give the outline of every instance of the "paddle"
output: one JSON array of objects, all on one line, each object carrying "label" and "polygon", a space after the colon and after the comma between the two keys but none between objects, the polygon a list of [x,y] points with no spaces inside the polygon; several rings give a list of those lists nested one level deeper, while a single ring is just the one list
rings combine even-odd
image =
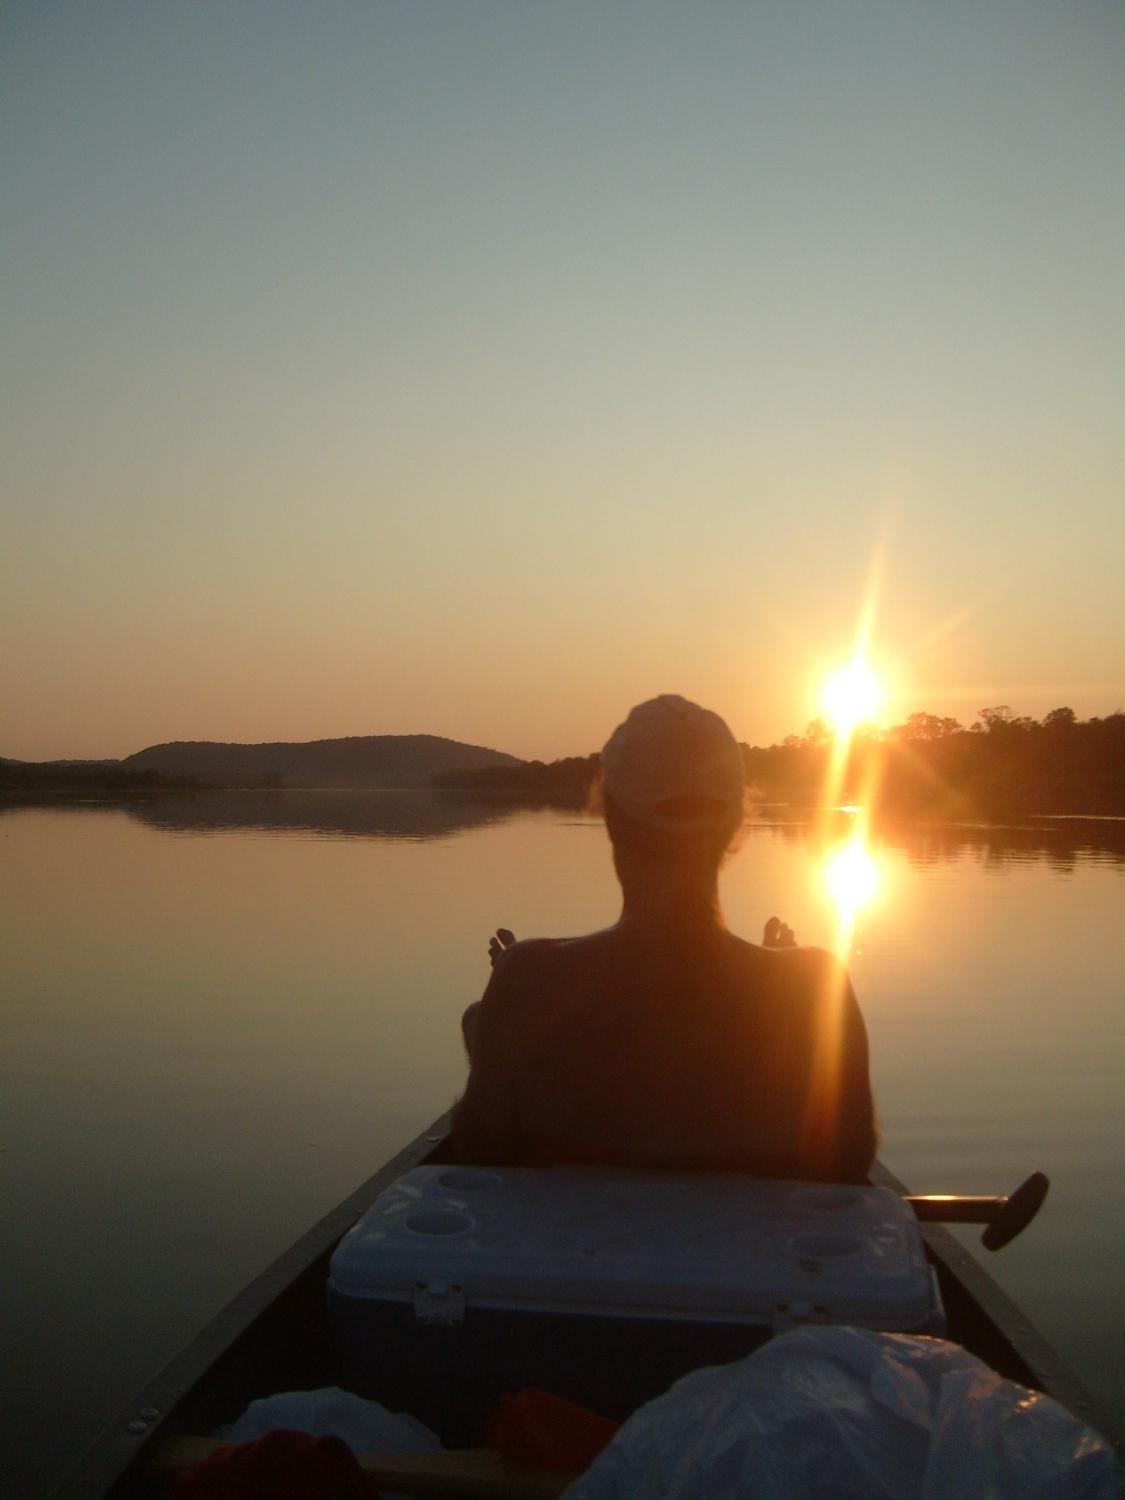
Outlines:
[{"label": "paddle", "polygon": [[981,1236],[981,1243],[991,1251],[997,1251],[1012,1241],[1031,1223],[1045,1200],[1049,1187],[1049,1179],[1042,1172],[1034,1172],[1008,1196],[922,1195],[905,1195],[904,1201],[911,1205],[920,1222],[981,1223],[987,1226]]},{"label": "paddle", "polygon": [[[357,1460],[374,1493],[383,1488],[404,1494],[443,1497],[447,1500],[475,1500],[479,1497],[492,1497],[496,1500],[556,1500],[576,1476],[533,1467],[505,1457],[494,1450],[481,1448],[405,1455],[357,1455]],[[151,1467],[158,1473],[171,1474],[205,1458],[227,1444],[215,1439],[179,1435],[163,1442],[154,1455]]]}]

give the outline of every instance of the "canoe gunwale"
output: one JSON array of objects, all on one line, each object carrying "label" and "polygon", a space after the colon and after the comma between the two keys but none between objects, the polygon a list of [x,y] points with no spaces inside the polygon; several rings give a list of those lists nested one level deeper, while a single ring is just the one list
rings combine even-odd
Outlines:
[{"label": "canoe gunwale", "polygon": [[[381,1192],[406,1172],[425,1162],[446,1159],[450,1114],[444,1113],[302,1236],[240,1292],[107,1425],[51,1493],[58,1500],[89,1500],[150,1493],[143,1476],[149,1450],[170,1433],[168,1420],[177,1407],[198,1406],[211,1387],[236,1381],[245,1391],[244,1366],[254,1367],[257,1343],[291,1326],[280,1317],[288,1303],[290,1315],[298,1318],[311,1307],[323,1311],[323,1289],[333,1248]],[[920,1224],[929,1259],[935,1267],[950,1320],[950,1334],[1009,1378],[1046,1392],[1107,1438],[1121,1457],[1124,1439],[1118,1423],[1031,1324],[1023,1310],[999,1286],[986,1269],[941,1223]],[[871,1182],[905,1195],[908,1189],[878,1161],[871,1171]],[[972,1339],[962,1336],[971,1327]]]},{"label": "canoe gunwale", "polygon": [[51,1493],[59,1500],[86,1500],[130,1491],[116,1488],[141,1469],[147,1449],[166,1434],[164,1419],[211,1375],[247,1345],[282,1300],[310,1278],[322,1261],[327,1276],[327,1263],[336,1244],[382,1191],[406,1172],[423,1163],[449,1135],[450,1112],[439,1117],[305,1233],[221,1309],[107,1425]]},{"label": "canoe gunwale", "polygon": [[[1122,1457],[1125,1441],[1119,1424],[1035,1327],[1021,1307],[999,1285],[981,1262],[942,1223],[926,1222],[919,1225],[929,1257],[936,1270],[951,1326],[950,1337],[957,1339],[957,1324],[967,1314],[989,1331],[988,1349],[980,1355],[1008,1378],[1048,1394],[1084,1422],[1096,1429]],[[909,1189],[879,1161],[875,1163],[870,1174],[871,1182],[905,1196]]]}]

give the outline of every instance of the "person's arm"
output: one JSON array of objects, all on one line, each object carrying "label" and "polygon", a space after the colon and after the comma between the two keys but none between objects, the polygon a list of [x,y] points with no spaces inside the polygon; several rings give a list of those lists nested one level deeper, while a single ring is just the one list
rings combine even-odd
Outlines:
[{"label": "person's arm", "polygon": [[466,1012],[462,1025],[470,1060],[470,1071],[464,1094],[454,1107],[452,1123],[452,1146],[457,1161],[498,1164],[515,1161],[519,1147],[519,1126],[515,1090],[520,1042],[521,974],[527,963],[521,946],[507,950],[503,962],[495,967],[482,999]]},{"label": "person's arm", "polygon": [[840,1075],[841,1093],[837,1129],[837,1179],[846,1182],[864,1182],[874,1162],[878,1143],[878,1134],[869,1069],[869,1049],[866,1027],[849,978],[845,971],[844,980],[846,987],[843,1005]]},{"label": "person's arm", "polygon": [[869,1073],[869,1053],[866,1029],[846,967],[833,955],[817,949],[800,950],[802,963],[810,967],[815,1008],[809,1041],[810,1051],[803,1151],[806,1172],[818,1179],[845,1182],[864,1182],[874,1161],[877,1144],[876,1120]]}]

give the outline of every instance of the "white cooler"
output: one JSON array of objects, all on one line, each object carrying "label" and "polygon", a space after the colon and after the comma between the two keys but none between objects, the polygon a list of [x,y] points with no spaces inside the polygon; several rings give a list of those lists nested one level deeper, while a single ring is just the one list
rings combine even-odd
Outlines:
[{"label": "white cooler", "polygon": [[941,1306],[913,1212],[889,1189],[761,1180],[734,1174],[684,1174],[572,1168],[528,1169],[435,1166],[414,1169],[385,1191],[341,1242],[332,1258],[329,1289],[336,1380],[340,1385],[421,1418],[451,1444],[471,1443],[503,1394],[534,1385],[620,1419],[691,1369],[743,1357],[777,1330],[812,1321],[937,1335],[945,1331]]}]

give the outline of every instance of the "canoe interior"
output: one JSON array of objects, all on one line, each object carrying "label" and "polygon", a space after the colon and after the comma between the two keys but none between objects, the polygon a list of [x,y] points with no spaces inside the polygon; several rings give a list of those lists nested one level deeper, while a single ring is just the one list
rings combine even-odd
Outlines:
[{"label": "canoe interior", "polygon": [[[144,1474],[153,1445],[172,1434],[205,1434],[236,1417],[251,1400],[285,1390],[312,1389],[332,1383],[325,1290],[331,1254],[338,1240],[383,1190],[411,1167],[447,1159],[448,1114],[436,1121],[312,1229],[231,1302],[123,1411],[54,1492],[59,1500],[123,1499],[154,1493]],[[921,1231],[937,1274],[949,1324],[949,1337],[980,1357],[1001,1375],[1049,1394],[1103,1434],[1122,1456],[1125,1440],[1119,1424],[1072,1373],[980,1263],[941,1224],[924,1224]],[[878,1163],[871,1181],[904,1194],[907,1189]]]},{"label": "canoe interior", "polygon": [[325,1291],[331,1255],[338,1241],[382,1191],[411,1168],[438,1158],[450,1126],[446,1113],[408,1144],[249,1284],[119,1413],[52,1493],[57,1500],[117,1500],[154,1493],[145,1476],[149,1453],[160,1440],[174,1433],[207,1434],[217,1425],[235,1419],[252,1399],[286,1390],[311,1389],[328,1384],[328,1332]]}]

